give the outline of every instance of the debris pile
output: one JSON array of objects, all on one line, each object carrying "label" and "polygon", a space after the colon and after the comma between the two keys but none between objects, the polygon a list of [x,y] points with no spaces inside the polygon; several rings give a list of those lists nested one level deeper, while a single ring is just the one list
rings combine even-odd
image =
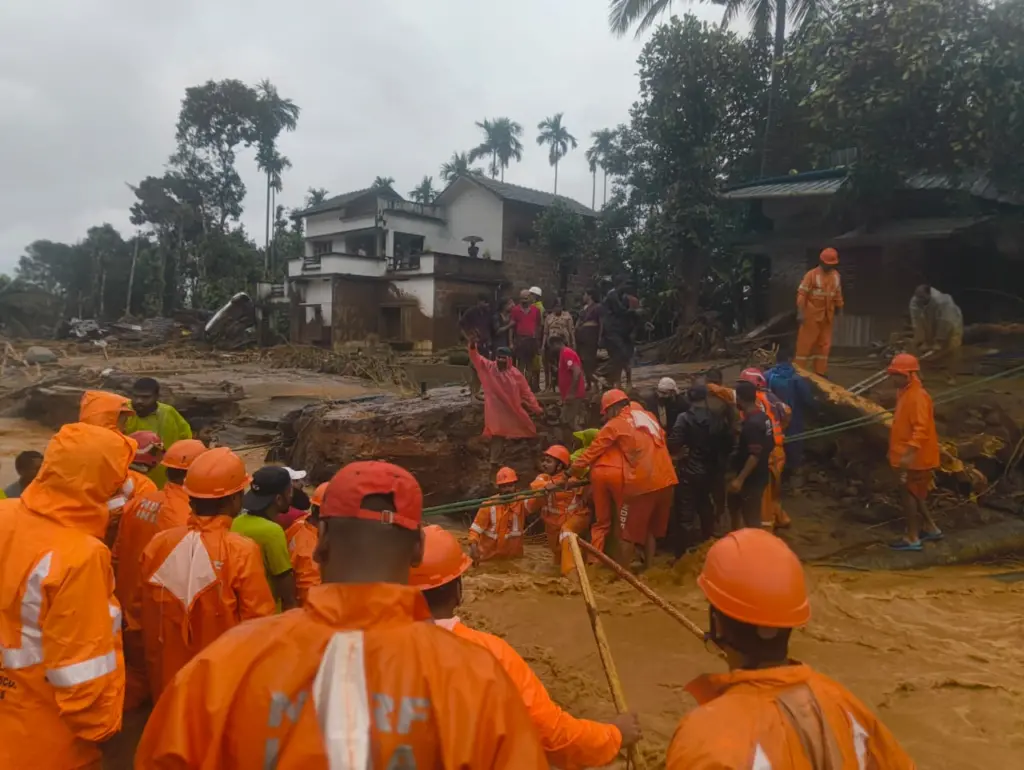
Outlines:
[{"label": "debris pile", "polygon": [[301,369],[330,374],[362,378],[382,386],[398,386],[412,391],[414,386],[399,359],[387,348],[370,351],[338,352],[312,346],[281,345],[269,348],[253,349],[230,354],[218,353],[218,359],[232,363],[257,363],[271,368],[288,369]]}]

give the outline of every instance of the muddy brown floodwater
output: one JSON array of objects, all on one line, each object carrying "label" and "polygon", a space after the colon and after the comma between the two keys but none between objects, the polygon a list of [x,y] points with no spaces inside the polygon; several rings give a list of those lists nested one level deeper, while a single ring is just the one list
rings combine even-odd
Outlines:
[{"label": "muddy brown floodwater", "polygon": [[[810,568],[813,621],[794,637],[793,655],[843,683],[875,711],[924,770],[1024,767],[1024,620],[1021,613],[1024,583],[991,577],[1008,569],[949,568],[909,573],[839,572]],[[504,637],[529,661],[557,701],[575,715],[600,719],[614,713],[582,599],[563,579],[547,576],[549,555],[541,546],[532,546],[521,564],[487,567],[466,579],[465,621]],[[595,572],[593,579],[600,609],[629,705],[642,716],[649,767],[663,767],[665,751],[680,716],[695,705],[683,686],[698,674],[723,670],[722,664],[670,618],[606,572]],[[706,605],[694,581],[699,565],[695,562],[681,573],[656,566],[646,578],[650,585],[702,627],[707,623]]]}]

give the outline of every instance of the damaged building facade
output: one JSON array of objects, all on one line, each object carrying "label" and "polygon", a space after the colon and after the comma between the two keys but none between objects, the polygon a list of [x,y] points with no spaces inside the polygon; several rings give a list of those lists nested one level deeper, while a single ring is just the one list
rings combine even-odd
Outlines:
[{"label": "damaged building facade", "polygon": [[[428,352],[460,344],[459,320],[482,293],[498,301],[534,284],[543,288],[546,298],[554,295],[559,284],[555,262],[537,249],[534,221],[557,200],[588,218],[596,218],[596,212],[570,199],[478,176],[456,178],[430,205],[407,201],[390,188],[367,189],[336,196],[294,215],[302,220],[306,243],[303,257],[288,263],[288,291],[292,307],[291,336],[294,343],[325,345],[339,349],[372,341],[386,342],[396,349]],[[594,267],[584,262],[569,283],[570,296],[578,298]]]},{"label": "damaged building facade", "polygon": [[796,289],[805,271],[816,265],[820,249],[831,245],[840,252],[840,270],[846,304],[844,314],[836,320],[833,338],[834,347],[862,348],[909,327],[908,303],[916,286],[925,282],[953,296],[964,312],[965,322],[976,323],[1021,315],[1020,301],[1011,296],[1024,293],[1024,230],[1020,227],[1024,201],[1003,194],[982,176],[954,182],[947,176],[922,174],[909,177],[882,212],[856,212],[838,205],[837,195],[847,182],[847,170],[838,168],[746,182],[723,191],[723,197],[746,207],[746,228],[735,245],[754,259],[754,312],[759,322],[795,308]]}]

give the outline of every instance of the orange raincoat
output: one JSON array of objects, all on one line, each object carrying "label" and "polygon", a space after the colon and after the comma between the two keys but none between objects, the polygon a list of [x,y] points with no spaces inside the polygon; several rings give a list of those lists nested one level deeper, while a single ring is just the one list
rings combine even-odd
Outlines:
[{"label": "orange raincoat", "polygon": [[147,669],[154,701],[186,663],[226,631],[245,620],[274,614],[276,606],[266,578],[259,546],[251,540],[230,530],[232,519],[228,516],[201,517],[191,516],[187,527],[179,527],[157,534],[143,552],[140,567],[140,584],[135,612],[141,621]]},{"label": "orange raincoat", "polygon": [[[568,540],[570,533],[582,534],[590,522],[590,511],[585,498],[584,489],[581,487],[573,489],[561,489],[550,492],[542,497],[531,498],[525,501],[527,511],[531,514],[540,514],[544,523],[549,547],[564,576],[573,570],[575,566]],[[558,473],[554,477],[541,473],[531,484],[531,490],[544,489],[549,483],[562,488],[568,483],[569,477],[564,473]]]},{"label": "orange raincoat", "polygon": [[810,365],[817,374],[823,375],[827,372],[828,362],[832,341],[833,322],[836,310],[844,306],[839,270],[826,272],[820,265],[805,274],[799,286],[796,300],[797,308],[803,315],[796,342],[796,353],[792,362],[805,368]]},{"label": "orange raincoat", "polygon": [[523,556],[523,534],[526,517],[526,508],[522,500],[510,503],[484,504],[478,511],[469,533],[469,541],[478,545],[480,562],[494,558],[515,558]]},{"label": "orange raincoat", "polygon": [[318,540],[318,531],[316,527],[309,523],[308,514],[300,517],[291,524],[285,532],[292,564],[298,600],[300,604],[304,604],[309,589],[321,583],[320,565],[313,559]]},{"label": "orange raincoat", "polygon": [[782,479],[786,460],[784,447],[785,433],[791,414],[790,408],[777,398],[759,390],[757,394],[758,405],[771,422],[775,446],[769,457],[769,482],[762,495],[761,516],[762,525],[768,527],[774,526],[783,527],[788,526],[792,521],[782,506]]},{"label": "orange raincoat", "polygon": [[497,636],[467,627],[457,618],[434,621],[437,625],[452,631],[455,635],[489,651],[498,661],[510,678],[520,694],[539,736],[550,763],[562,770],[578,770],[609,765],[621,750],[622,734],[614,725],[576,718],[565,712],[553,701],[542,683],[524,659],[505,641]]},{"label": "orange raincoat", "polygon": [[738,670],[728,673],[699,677],[686,687],[701,705],[682,719],[669,746],[666,770],[718,770],[722,768],[751,768],[759,770],[811,770],[815,768],[913,770],[916,766],[888,730],[869,709],[842,686],[802,664],[759,670]]},{"label": "orange raincoat", "polygon": [[232,770],[271,767],[287,770],[302,768],[377,768],[543,770],[549,765],[518,691],[492,654],[426,621],[432,617],[419,589],[390,584],[330,584],[311,588],[305,607],[235,628],[198,656],[169,686],[153,712],[136,753],[136,768],[168,770],[187,767]]},{"label": "orange raincoat", "polygon": [[[149,692],[140,620],[135,614],[140,577],[140,561],[144,549],[158,532],[175,527],[185,526],[191,513],[189,499],[181,485],[168,483],[163,490],[158,490],[149,478],[142,476],[153,489],[140,496],[133,496],[125,506],[118,527],[112,550],[115,573],[115,594],[123,609],[125,618],[124,647],[126,670],[125,710],[136,708],[145,700]],[[137,477],[142,475],[131,471]]]},{"label": "orange raincoat", "polygon": [[933,470],[940,466],[940,450],[932,400],[917,375],[912,374],[908,385],[899,392],[890,432],[890,441],[888,457],[891,467],[900,468],[902,456],[910,449],[916,450],[908,470]]},{"label": "orange raincoat", "polygon": [[98,767],[101,757],[97,745],[120,731],[124,688],[120,609],[115,598],[109,550],[100,542],[109,516],[107,502],[123,482],[136,450],[135,443],[120,434],[76,422],[64,426],[50,441],[39,475],[18,499],[0,501],[0,716],[0,768],[41,770]]}]

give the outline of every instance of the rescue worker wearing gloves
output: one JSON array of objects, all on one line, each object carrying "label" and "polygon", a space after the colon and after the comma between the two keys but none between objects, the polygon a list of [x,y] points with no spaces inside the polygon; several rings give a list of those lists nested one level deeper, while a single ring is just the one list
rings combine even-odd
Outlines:
[{"label": "rescue worker wearing gloves", "polygon": [[424,527],[424,550],[422,563],[410,571],[409,584],[422,591],[436,625],[463,639],[489,651],[508,675],[525,705],[551,765],[562,770],[579,770],[590,767],[602,767],[612,763],[621,750],[635,744],[641,737],[640,725],[635,713],[622,714],[609,723],[574,718],[559,707],[550,697],[544,686],[526,662],[507,642],[496,636],[466,626],[455,613],[462,602],[462,576],[471,565],[453,534],[436,525]]},{"label": "rescue worker wearing gloves", "polygon": [[770,453],[768,461],[769,479],[763,494],[761,516],[762,526],[770,529],[790,527],[792,521],[782,506],[782,481],[786,463],[785,444],[785,430],[788,426],[792,413],[789,407],[767,388],[767,382],[761,371],[756,368],[747,368],[740,373],[740,380],[756,386],[756,406],[769,418],[772,428],[773,448]]},{"label": "rescue worker wearing gloves", "polygon": [[544,523],[549,548],[564,577],[576,569],[568,538],[573,534],[581,535],[590,523],[590,511],[585,499],[582,486],[570,488],[570,479],[567,473],[571,460],[568,449],[561,445],[553,445],[544,452],[540,460],[541,472],[530,485],[532,490],[546,490],[546,496],[530,498],[524,502],[528,514],[539,514]]},{"label": "rescue worker wearing gloves", "polygon": [[833,323],[836,316],[843,309],[844,301],[838,269],[839,253],[833,248],[826,248],[820,253],[819,265],[805,274],[798,288],[796,302],[799,327],[796,343],[796,354],[793,363],[805,368],[812,368],[814,372],[822,376],[826,376],[832,340]]},{"label": "rescue worker wearing gloves", "polygon": [[898,388],[897,402],[890,430],[889,461],[901,482],[902,500],[906,516],[906,531],[904,537],[891,544],[891,549],[903,551],[922,551],[922,542],[942,540],[944,534],[931,517],[927,504],[929,493],[934,484],[934,470],[940,466],[939,444],[932,400],[921,382],[919,361],[912,355],[904,353],[895,356],[888,368],[888,373]]},{"label": "rescue worker wearing gloves", "polygon": [[709,602],[710,622],[709,638],[725,651],[730,672],[700,676],[685,687],[699,705],[680,721],[668,751],[666,770],[717,770],[721,768],[754,768],[758,770],[803,770],[807,768],[883,768],[887,770],[913,770],[915,764],[875,715],[851,693],[834,681],[787,656],[792,629],[805,625],[811,617],[802,564],[782,540],[760,529],[745,529],[729,534],[711,547],[697,582]]},{"label": "rescue worker wearing gloves", "polygon": [[928,285],[924,284],[917,287],[910,303],[910,313],[913,329],[913,341],[918,352],[933,351],[933,360],[941,359],[946,370],[947,384],[953,385],[961,357],[963,338],[963,319],[962,312],[950,295],[943,293]]},{"label": "rescue worker wearing gloves", "polygon": [[[133,412],[130,400],[117,394],[104,391],[85,391],[80,402],[79,422],[105,428],[123,435],[125,428]],[[130,469],[122,487],[111,498],[109,502],[110,514],[107,531],[102,537],[108,547],[113,547],[116,538],[118,526],[125,507],[131,499],[143,496],[156,489],[156,485],[143,473]]]},{"label": "rescue worker wearing gloves", "polygon": [[[469,532],[470,554],[475,565],[496,558],[521,558],[524,552],[523,535],[527,513],[524,501],[501,502],[494,498],[489,498],[478,510]],[[517,493],[518,475],[512,468],[505,467],[498,470],[496,477],[496,484],[499,496]]]},{"label": "rescue worker wearing gloves", "polygon": [[13,770],[62,770],[100,767],[101,744],[121,730],[125,680],[122,654],[121,611],[115,598],[110,553],[101,541],[110,514],[107,503],[123,484],[137,446],[122,434],[86,423],[65,424],[49,443],[40,473],[19,499],[0,501],[0,714],[0,767]]},{"label": "rescue worker wearing gloves", "polygon": [[410,570],[423,559],[422,490],[406,470],[381,462],[354,462],[343,467],[329,483],[321,509],[317,555],[324,583],[311,589],[304,608],[235,628],[204,651],[175,679],[155,707],[135,756],[138,768],[207,767],[222,770],[249,770],[267,766],[380,768],[542,770],[549,765],[519,693],[492,654],[427,621],[432,615],[420,590],[407,585]]},{"label": "rescue worker wearing gloves", "polygon": [[[115,593],[125,615],[124,646],[126,673],[125,711],[142,705],[149,693],[141,628],[141,620],[135,613],[140,582],[141,557],[147,545],[161,531],[186,525],[191,512],[188,496],[182,485],[186,471],[194,459],[207,450],[201,442],[189,439],[177,442],[163,455],[163,463],[167,469],[167,482],[162,490],[155,489],[144,495],[132,499],[125,508],[118,529],[112,552],[115,574]],[[143,430],[130,436],[141,446],[159,441],[159,436]]]},{"label": "rescue worker wearing gloves", "polygon": [[154,703],[181,668],[222,634],[243,621],[273,614],[276,608],[264,571],[259,546],[247,537],[231,531],[232,518],[241,511],[243,491],[249,479],[243,461],[228,448],[216,448],[200,454],[190,465],[183,484],[194,511],[187,524],[158,533],[144,550],[140,565],[140,584],[133,613],[141,622],[147,669]]}]

